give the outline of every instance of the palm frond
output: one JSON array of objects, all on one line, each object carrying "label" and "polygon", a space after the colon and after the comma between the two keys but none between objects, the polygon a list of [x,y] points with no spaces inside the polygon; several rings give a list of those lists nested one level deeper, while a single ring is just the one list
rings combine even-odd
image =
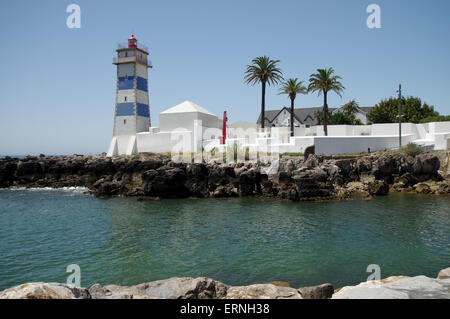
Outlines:
[{"label": "palm frond", "polygon": [[252,60],[252,64],[247,66],[244,77],[244,81],[245,83],[254,85],[258,83],[276,84],[282,81],[285,78],[283,78],[281,69],[276,66],[281,60],[272,60],[267,56],[261,56],[263,57],[258,57]]}]

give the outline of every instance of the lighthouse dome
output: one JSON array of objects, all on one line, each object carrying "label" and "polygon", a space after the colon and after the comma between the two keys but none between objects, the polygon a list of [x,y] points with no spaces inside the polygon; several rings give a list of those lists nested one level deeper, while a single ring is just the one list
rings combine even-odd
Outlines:
[{"label": "lighthouse dome", "polygon": [[136,48],[137,46],[137,40],[134,36],[133,33],[130,38],[128,40],[128,47],[131,48]]}]

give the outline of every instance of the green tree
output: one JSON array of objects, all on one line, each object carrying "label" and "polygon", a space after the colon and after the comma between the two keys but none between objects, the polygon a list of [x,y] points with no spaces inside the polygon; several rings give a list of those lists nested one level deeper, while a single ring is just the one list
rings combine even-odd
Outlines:
[{"label": "green tree", "polygon": [[[401,101],[402,107],[402,122],[417,123],[428,117],[439,116],[438,112],[434,111],[434,107],[422,102],[418,97],[402,97]],[[390,98],[381,101],[373,108],[368,117],[369,121],[373,123],[398,123],[398,99]]]},{"label": "green tree", "polygon": [[[363,124],[360,120],[356,118],[355,114],[347,114],[343,112],[333,112],[335,113],[328,112],[327,116],[329,125],[363,125]],[[315,115],[318,120],[320,125],[323,125],[323,111],[317,111],[316,110]]]},{"label": "green tree", "polygon": [[328,134],[327,126],[328,122],[327,118],[328,112],[327,97],[328,91],[333,91],[340,96],[342,92],[345,88],[340,81],[342,78],[336,75],[333,75],[335,69],[331,68],[326,68],[324,69],[318,69],[316,73],[311,75],[309,81],[308,91],[317,92],[320,96],[322,93],[324,97],[323,114],[323,123],[325,135],[326,137]]},{"label": "green tree", "polygon": [[244,78],[245,83],[254,85],[261,82],[262,91],[261,106],[261,128],[264,129],[265,119],[265,95],[266,85],[277,84],[283,80],[282,72],[276,65],[281,61],[277,60],[272,60],[267,56],[261,56],[263,57],[258,57],[252,60],[252,64],[247,66]]},{"label": "green tree", "polygon": [[344,114],[348,115],[357,113],[359,110],[359,104],[354,100],[352,100],[342,106],[341,109]]},{"label": "green tree", "polygon": [[281,84],[280,93],[278,94],[287,94],[289,97],[291,101],[290,113],[290,126],[291,136],[294,136],[294,102],[297,94],[307,94],[308,90],[304,85],[303,87],[303,81],[299,81],[298,78],[293,79],[291,78]]},{"label": "green tree", "polygon": [[450,115],[439,115],[435,116],[430,116],[422,119],[419,123],[439,122],[446,121],[450,121]]}]

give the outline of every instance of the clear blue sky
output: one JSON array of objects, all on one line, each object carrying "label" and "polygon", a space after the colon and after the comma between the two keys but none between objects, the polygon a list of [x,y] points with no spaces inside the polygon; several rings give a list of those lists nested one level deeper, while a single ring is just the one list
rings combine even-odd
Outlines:
[{"label": "clear blue sky", "polygon": [[[230,122],[243,120],[255,122],[260,111],[260,87],[244,85],[243,80],[244,67],[256,56],[266,55],[279,60],[285,77],[297,77],[304,81],[318,68],[333,67],[342,78],[346,89],[342,99],[331,93],[329,101],[330,108],[355,98],[362,106],[370,106],[387,97],[395,95],[398,84],[402,83],[405,95],[414,95],[431,104],[442,114],[450,114],[450,18],[450,1],[380,0],[264,1],[260,0],[220,1],[180,1],[44,0],[40,1],[4,0],[0,3],[0,33],[2,43],[0,53],[0,154],[94,154],[106,151],[112,134],[116,67],[111,64],[117,43],[126,41],[131,32],[150,49],[150,57],[154,65],[149,74],[150,106],[153,125],[157,125],[159,112],[188,99],[220,116],[226,107]],[[368,29],[366,7],[374,2],[381,7],[382,29]],[[68,29],[66,8],[71,2],[81,6],[81,29]],[[288,98],[277,94],[278,87],[270,87],[266,97],[267,109],[276,109],[289,104]],[[296,107],[322,106],[322,97],[312,94],[297,97]]]}]

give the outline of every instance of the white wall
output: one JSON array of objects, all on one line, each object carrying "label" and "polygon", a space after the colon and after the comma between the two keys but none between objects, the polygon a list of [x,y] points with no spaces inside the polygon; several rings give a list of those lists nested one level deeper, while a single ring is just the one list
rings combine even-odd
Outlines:
[{"label": "white wall", "polygon": [[448,122],[437,122],[429,123],[429,132],[432,133],[446,133],[450,132],[450,122],[446,121]]},{"label": "white wall", "polygon": [[137,147],[139,152],[181,152],[179,151],[188,152],[192,152],[192,132],[188,131],[178,131],[176,132],[162,132],[155,134],[151,134],[146,132],[137,134]]},{"label": "white wall", "polygon": [[148,70],[147,66],[145,66],[141,64],[137,63],[136,66],[136,75],[143,78],[147,79],[148,77]]},{"label": "white wall", "polygon": [[434,149],[437,150],[445,150],[447,149],[448,141],[450,141],[450,133],[439,133],[435,135],[434,142],[435,146]]},{"label": "white wall", "polygon": [[[372,135],[382,136],[385,135],[398,135],[399,131],[399,127],[398,123],[386,123],[384,124],[372,124]],[[417,135],[417,133],[416,124],[410,123],[402,123],[402,135],[405,134],[412,134]]]},{"label": "white wall", "polygon": [[[365,152],[367,152],[369,147],[371,152],[380,151],[398,148],[399,143],[398,136],[393,135],[389,136],[359,136],[337,137],[314,137],[315,153],[319,155],[327,154],[331,155],[336,154],[355,154]],[[402,141],[405,145],[414,139],[414,135],[402,135]]]},{"label": "white wall", "polygon": [[193,125],[195,120],[201,120],[204,127],[218,128],[219,121],[217,116],[202,113],[194,112],[184,112],[180,113],[160,113],[159,122],[161,131],[169,131],[178,130],[185,129],[183,130],[193,131]]},{"label": "white wall", "polygon": [[115,136],[126,135],[132,135],[136,133],[136,119],[134,115],[130,115],[132,116],[115,116],[114,119],[114,131],[113,135]]}]

